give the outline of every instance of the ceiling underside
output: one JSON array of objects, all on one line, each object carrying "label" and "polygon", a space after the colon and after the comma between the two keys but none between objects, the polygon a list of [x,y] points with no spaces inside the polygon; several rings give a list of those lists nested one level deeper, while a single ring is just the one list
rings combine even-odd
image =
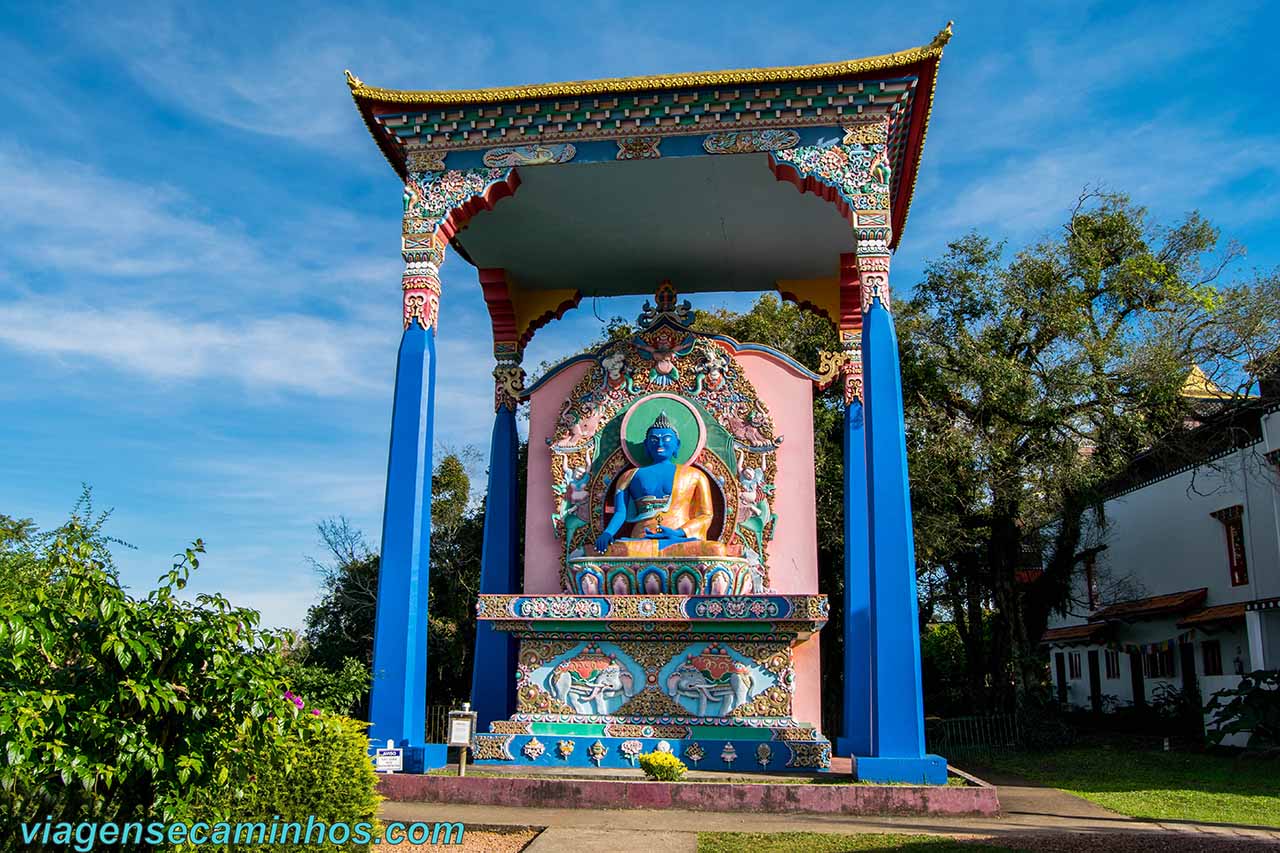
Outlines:
[{"label": "ceiling underside", "polygon": [[530,167],[520,169],[520,184],[514,196],[499,201],[492,210],[478,213],[454,239],[464,254],[479,268],[503,268],[519,287],[530,289],[573,288],[587,295],[609,296],[652,293],[656,284],[669,278],[680,292],[772,290],[778,281],[836,277],[840,255],[854,250],[854,235],[848,222],[830,203],[774,178],[764,153]]}]

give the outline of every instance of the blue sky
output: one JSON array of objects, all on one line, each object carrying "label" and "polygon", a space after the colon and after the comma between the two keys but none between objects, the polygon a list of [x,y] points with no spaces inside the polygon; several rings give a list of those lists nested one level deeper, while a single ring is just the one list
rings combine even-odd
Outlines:
[{"label": "blue sky", "polygon": [[[1054,229],[1084,183],[1125,190],[1165,220],[1197,208],[1250,251],[1239,272],[1279,266],[1280,121],[1273,103],[1279,60],[1271,42],[1280,14],[1261,3],[1111,4],[622,3],[418,4],[362,8],[317,2],[276,14],[230,4],[0,4],[0,54],[6,58],[0,145],[0,511],[56,525],[87,481],[101,506],[116,508],[110,531],[137,546],[117,556],[127,583],[147,585],[189,539],[202,535],[210,549],[196,586],[263,610],[267,623],[299,626],[317,586],[304,556],[319,553],[315,522],[342,513],[378,541],[395,355],[399,334],[399,184],[356,115],[341,73],[349,67],[370,84],[406,88],[452,88],[845,59],[925,44],[948,19],[955,19],[910,220],[894,265],[894,287],[908,289],[947,241],[974,227],[1022,244]],[[444,265],[438,438],[446,447],[487,446],[492,404],[488,323],[473,270],[455,258]],[[538,336],[525,359],[532,367],[578,348],[612,314],[634,315],[635,300],[584,305]]]}]

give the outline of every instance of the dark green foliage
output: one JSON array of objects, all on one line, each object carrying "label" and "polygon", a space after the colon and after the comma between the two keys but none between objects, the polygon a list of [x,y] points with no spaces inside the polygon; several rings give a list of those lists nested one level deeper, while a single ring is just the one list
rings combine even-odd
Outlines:
[{"label": "dark green foliage", "polygon": [[1226,736],[1242,733],[1250,734],[1248,747],[1252,749],[1280,750],[1280,670],[1254,671],[1243,676],[1238,686],[1215,692],[1204,709],[1213,715],[1207,735],[1211,742],[1219,745]]},{"label": "dark green foliage", "polygon": [[[1216,257],[1217,232],[1194,213],[1170,229],[1149,223],[1145,211],[1118,194],[1085,194],[1060,234],[1007,257],[1003,245],[976,233],[952,242],[943,256],[929,264],[911,299],[895,303],[901,352],[918,566],[930,583],[922,589],[953,618],[965,646],[972,708],[992,703],[1012,710],[1018,690],[1031,689],[1047,676],[1038,642],[1052,612],[1072,610],[1071,585],[1080,553],[1095,545],[1106,519],[1094,511],[1107,483],[1134,455],[1159,441],[1176,445],[1188,414],[1178,391],[1193,363],[1230,388],[1248,386],[1259,349],[1275,348],[1280,320],[1275,276],[1228,288],[1211,284],[1235,252]],[[1125,577],[1102,579],[1112,597],[1125,596]],[[1020,584],[1018,571],[1030,565],[1045,571]]]},{"label": "dark green foliage", "polygon": [[[220,595],[198,595],[193,602],[179,598],[204,549],[198,539],[143,598],[126,593],[107,559],[101,520],[79,513],[49,536],[27,535],[0,552],[0,569],[17,563],[45,581],[7,592],[0,604],[0,772],[0,811],[13,820],[130,821],[210,819],[220,813],[246,814],[264,805],[260,788],[277,774],[286,773],[296,791],[285,804],[301,815],[322,808],[339,818],[358,820],[372,812],[362,803],[372,796],[372,779],[357,768],[365,749],[359,723],[301,713],[286,699],[285,634],[258,629],[258,612],[233,606]],[[344,794],[314,783],[340,775],[347,779]]]},{"label": "dark green foliage", "polygon": [[[431,578],[429,592],[428,704],[457,704],[469,698],[475,629],[474,607],[479,588],[484,509],[471,501],[471,484],[465,463],[476,454],[473,450],[445,453],[436,465],[432,479]],[[367,717],[369,672],[371,673],[379,565],[379,556],[367,544],[362,533],[351,526],[344,517],[323,522],[317,528],[329,554],[326,561],[311,561],[322,579],[323,598],[308,610],[304,646],[291,651],[298,694],[308,696],[306,684],[338,709],[342,698],[355,693],[357,663],[366,676],[348,712],[360,718]]]},{"label": "dark green foliage", "polygon": [[[265,821],[269,826],[277,815],[281,824],[299,823],[304,831],[311,816],[328,824],[339,822],[375,822],[380,797],[375,792],[376,776],[368,756],[368,738],[365,724],[337,715],[311,716],[306,709],[295,709],[265,724],[270,736],[255,744],[249,737],[218,761],[216,773],[239,783],[201,789],[191,811],[205,821],[256,822]],[[311,843],[288,843],[272,845],[272,849],[287,851],[340,850],[367,850],[370,845],[316,843],[314,835]],[[294,836],[283,834],[277,837],[291,841]],[[248,844],[231,849],[254,849]]]}]

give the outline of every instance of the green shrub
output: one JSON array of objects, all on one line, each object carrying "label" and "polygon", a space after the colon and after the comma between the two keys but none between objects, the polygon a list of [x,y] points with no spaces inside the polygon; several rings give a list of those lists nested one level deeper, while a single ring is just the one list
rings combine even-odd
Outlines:
[{"label": "green shrub", "polygon": [[5,589],[0,601],[0,812],[13,821],[214,821],[230,817],[271,821],[274,815],[315,815],[331,820],[367,820],[375,809],[374,780],[362,724],[331,715],[315,716],[287,701],[286,634],[258,628],[259,613],[230,605],[221,595],[198,595],[193,602],[178,598],[204,549],[198,540],[146,596],[132,597],[120,584],[95,523],[76,517],[49,537],[28,537],[0,549],[0,573],[15,562],[43,581]]},{"label": "green shrub", "polygon": [[638,761],[640,766],[648,778],[660,781],[677,782],[682,780],[687,769],[686,765],[679,759],[669,752],[656,751],[652,753],[639,754]]},{"label": "green shrub", "polygon": [[[322,822],[374,823],[380,798],[375,792],[376,776],[368,756],[366,724],[338,715],[315,715],[283,701],[281,715],[267,722],[263,728],[267,738],[248,737],[218,760],[215,775],[227,778],[228,784],[201,789],[192,800],[190,809],[204,821],[257,822],[299,823],[304,830],[310,817]],[[314,842],[310,843],[283,843],[272,845],[272,849],[283,851],[367,850],[369,845],[351,842],[341,845]]]}]

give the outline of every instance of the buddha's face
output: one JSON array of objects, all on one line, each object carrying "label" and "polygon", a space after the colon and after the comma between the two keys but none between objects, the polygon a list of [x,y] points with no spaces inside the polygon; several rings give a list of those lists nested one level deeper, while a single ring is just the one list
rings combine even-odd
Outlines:
[{"label": "buddha's face", "polygon": [[644,446],[651,461],[655,463],[666,461],[672,458],[678,453],[680,446],[680,440],[675,430],[668,428],[653,428],[647,432]]}]

